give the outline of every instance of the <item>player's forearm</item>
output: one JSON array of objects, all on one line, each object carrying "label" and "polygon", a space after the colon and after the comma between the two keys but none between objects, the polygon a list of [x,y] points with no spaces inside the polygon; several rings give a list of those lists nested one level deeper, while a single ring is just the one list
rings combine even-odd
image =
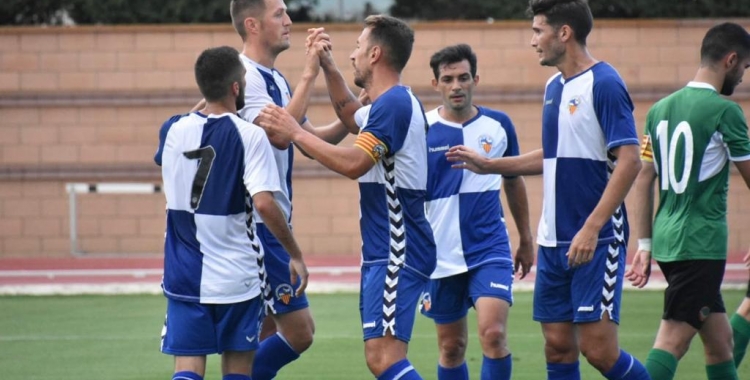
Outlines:
[{"label": "player's forearm", "polygon": [[643,166],[636,179],[634,186],[635,208],[635,226],[637,234],[638,239],[652,238],[654,202],[654,183],[656,179],[656,175],[655,171],[650,163],[644,162]]},{"label": "player's forearm", "polygon": [[599,229],[613,216],[617,208],[621,206],[628,192],[632,186],[641,168],[641,164],[638,154],[638,145],[620,147],[616,167],[611,175],[608,183],[598,204],[587,219],[586,223]]},{"label": "player's forearm", "polygon": [[294,91],[292,98],[285,108],[301,125],[303,121],[309,104],[309,100],[312,94],[316,77],[304,72],[303,75]]},{"label": "player's forearm", "polygon": [[529,208],[527,194],[525,184],[523,177],[517,177],[510,179],[505,179],[504,186],[508,205],[519,235],[521,244],[531,244],[533,241],[530,225]]},{"label": "player's forearm", "polygon": [[331,144],[337,144],[343,140],[350,132],[345,125],[339,119],[325,126],[315,127],[308,123],[304,123],[301,127],[321,139]]},{"label": "player's forearm", "polygon": [[300,130],[292,136],[292,141],[312,158],[316,160],[324,166],[333,171],[352,179],[358,178],[366,172],[368,168],[363,168],[359,163],[360,149],[355,147],[341,147],[332,145],[320,139],[309,132],[304,130]]},{"label": "player's forearm", "polygon": [[538,175],[542,174],[543,168],[543,151],[540,149],[519,156],[498,158],[494,159],[488,159],[485,164],[485,168],[488,172],[500,174],[508,176]]},{"label": "player's forearm", "polygon": [[301,259],[302,255],[301,251],[288,225],[285,217],[279,206],[273,199],[273,195],[270,195],[270,201],[265,194],[262,199],[256,199],[257,195],[253,197],[254,205],[263,220],[265,225],[281,244],[291,257],[297,259]]},{"label": "player's forearm", "polygon": [[323,66],[323,70],[325,74],[326,82],[332,104],[339,119],[349,128],[356,128],[356,123],[354,119],[354,114],[362,105],[356,96],[349,89],[344,78],[338,69],[334,66]]}]

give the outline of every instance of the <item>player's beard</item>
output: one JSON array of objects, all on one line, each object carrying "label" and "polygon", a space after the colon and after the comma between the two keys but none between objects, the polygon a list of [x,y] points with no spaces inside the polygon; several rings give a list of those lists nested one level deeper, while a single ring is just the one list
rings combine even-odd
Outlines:
[{"label": "player's beard", "polygon": [[238,112],[244,108],[245,104],[245,90],[244,86],[241,86],[240,89],[239,93],[235,101],[236,108]]},{"label": "player's beard", "polygon": [[372,71],[368,69],[360,71],[355,68],[354,75],[354,84],[359,87],[365,89],[367,85],[371,80],[372,75]]},{"label": "player's beard", "polygon": [[564,44],[554,42],[550,44],[549,48],[545,49],[545,57],[540,61],[540,65],[545,66],[557,66],[562,60],[566,52]]},{"label": "player's beard", "polygon": [[720,93],[721,95],[728,96],[732,95],[736,86],[741,82],[741,77],[742,73],[737,66],[733,71],[728,72],[725,76]]}]

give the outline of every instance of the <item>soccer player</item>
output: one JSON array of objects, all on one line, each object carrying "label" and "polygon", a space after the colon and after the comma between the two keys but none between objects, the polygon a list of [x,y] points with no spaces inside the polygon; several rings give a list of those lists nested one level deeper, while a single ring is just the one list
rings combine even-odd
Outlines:
[{"label": "soccer player", "polygon": [[[481,380],[510,380],[512,363],[506,339],[508,311],[513,301],[512,286],[515,271],[521,267],[521,279],[529,272],[534,256],[525,183],[522,177],[481,176],[467,170],[459,171],[452,169],[444,154],[449,147],[462,144],[474,147],[488,157],[504,157],[517,156],[519,152],[515,129],[506,113],[474,105],[472,100],[473,92],[479,81],[476,56],[469,45],[460,44],[443,48],[431,57],[430,65],[434,75],[432,86],[441,94],[443,105],[425,114],[430,127],[427,132],[428,170],[426,213],[434,232],[438,256],[437,267],[422,299],[422,313],[436,321],[439,353],[438,380],[468,380],[468,369],[465,359],[467,340],[467,311],[473,305],[477,313],[479,337],[483,353]],[[515,269],[499,196],[502,184],[520,236],[520,244],[515,257]]]},{"label": "soccer player", "polygon": [[[738,379],[732,352],[732,333],[720,291],[726,263],[727,247],[726,200],[728,188],[729,161],[733,161],[746,182],[750,187],[750,142],[746,120],[739,105],[720,96],[732,94],[750,63],[750,35],[741,25],[725,23],[712,27],[706,34],[701,45],[701,64],[693,80],[685,87],[659,101],[648,111],[640,158],[646,163],[638,177],[635,192],[637,196],[639,247],[627,277],[637,286],[644,286],[649,277],[652,252],[668,283],[662,318],[653,347],[645,366],[653,379],[673,379],[678,362],[688,350],[692,338],[699,333],[705,348],[706,371],[709,379]],[[659,181],[659,207],[653,220],[654,186],[658,177]]]},{"label": "soccer player", "polygon": [[[240,57],[246,69],[245,105],[239,112],[241,117],[250,122],[255,122],[260,110],[268,104],[275,104],[285,108],[307,129],[329,142],[337,143],[349,133],[340,121],[324,127],[314,128],[305,116],[310,95],[320,67],[318,55],[308,53],[301,78],[293,95],[287,80],[274,67],[278,55],[290,47],[290,20],[284,0],[233,0],[229,6],[234,27],[243,40],[243,50]],[[262,341],[258,352],[253,373],[256,380],[273,379],[282,367],[295,360],[313,344],[314,323],[306,296],[302,294],[298,296],[292,291],[289,269],[289,256],[281,245],[268,230],[262,217],[256,214],[258,221],[258,233],[266,253],[266,265],[269,283],[266,296],[268,318],[263,323]],[[282,190],[274,194],[290,225],[292,214],[292,171],[294,152],[289,141],[269,133]],[[325,44],[325,39],[315,38],[323,29],[311,33],[308,44],[314,39]]]},{"label": "soccer player", "polygon": [[628,231],[623,201],[640,168],[638,141],[633,114],[633,105],[624,83],[613,67],[592,57],[586,47],[586,40],[594,22],[586,0],[530,0],[529,11],[533,16],[531,44],[538,54],[540,65],[557,67],[560,72],[548,80],[544,97],[542,121],[542,149],[516,157],[489,159],[464,146],[451,147],[447,155],[457,168],[466,168],[479,173],[496,173],[508,176],[543,174],[544,192],[543,210],[538,232],[537,274],[534,293],[534,320],[541,322],[545,343],[548,379],[580,379],[579,352],[608,379],[649,379],[641,362],[619,347],[617,335]]},{"label": "soccer player", "polygon": [[366,18],[364,29],[350,58],[354,67],[354,80],[356,85],[365,89],[372,103],[364,107],[349,90],[328,49],[322,48],[320,43],[313,44],[321,60],[332,102],[339,118],[348,126],[357,125],[363,127],[353,147],[340,147],[329,144],[306,131],[282,108],[272,105],[261,111],[260,124],[269,131],[287,138],[329,169],[353,179],[359,178],[362,245],[362,260],[360,306],[367,366],[378,379],[421,379],[406,357],[419,297],[435,267],[436,253],[432,231],[424,213],[424,205],[427,176],[426,123],[421,103],[400,81],[401,73],[411,54],[414,40],[413,30],[402,21],[388,16],[377,15]]},{"label": "soccer player", "polygon": [[291,256],[290,264],[291,282],[300,285],[294,292],[300,296],[306,287],[308,274],[299,248],[287,224],[285,215],[274,200],[273,193],[281,189],[270,144],[262,130],[235,115],[244,102],[245,70],[235,49],[226,46],[203,51],[195,65],[196,82],[207,103],[203,111],[172,117],[161,127],[159,147],[154,161],[161,166],[167,206],[167,224],[163,281],[162,285],[167,301],[167,315],[162,335],[162,352],[176,356],[174,379],[201,380],[205,374],[206,354],[221,353],[223,380],[250,380],[254,351],[258,348],[259,319],[263,303],[261,292],[263,285],[263,249],[257,236],[253,211],[262,216],[268,228]]},{"label": "soccer player", "polygon": [[[730,321],[733,332],[733,340],[734,344],[733,355],[736,366],[738,369],[746,353],[747,348],[750,341],[750,278],[749,280],[746,295]],[[750,267],[750,251],[749,249],[743,260],[748,267]]]}]

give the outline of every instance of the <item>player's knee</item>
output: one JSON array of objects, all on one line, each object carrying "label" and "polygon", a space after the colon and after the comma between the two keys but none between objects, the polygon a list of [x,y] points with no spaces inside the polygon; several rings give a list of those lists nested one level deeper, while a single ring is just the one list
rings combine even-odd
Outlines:
[{"label": "player's knee", "polygon": [[390,366],[389,358],[386,352],[378,350],[366,350],[365,354],[367,366],[371,373],[376,374],[381,374],[387,370]]},{"label": "player's knee", "polygon": [[439,343],[440,356],[443,363],[450,367],[454,367],[463,363],[467,346],[467,338],[460,336],[455,337],[442,338]]},{"label": "player's knee", "polygon": [[581,354],[585,357],[589,364],[601,371],[604,372],[610,369],[616,363],[620,353],[619,347],[600,341],[581,343]]},{"label": "player's knee", "polygon": [[545,356],[548,362],[555,363],[564,363],[576,361],[578,359],[579,353],[576,341],[572,340],[546,336],[545,349]]},{"label": "player's knee", "polygon": [[301,353],[305,351],[313,344],[315,327],[311,320],[310,323],[303,326],[296,326],[294,333],[289,341],[290,344],[297,353]]},{"label": "player's knee", "polygon": [[499,325],[495,325],[491,327],[485,328],[480,330],[480,340],[484,349],[503,349],[506,345],[506,330],[505,326]]}]

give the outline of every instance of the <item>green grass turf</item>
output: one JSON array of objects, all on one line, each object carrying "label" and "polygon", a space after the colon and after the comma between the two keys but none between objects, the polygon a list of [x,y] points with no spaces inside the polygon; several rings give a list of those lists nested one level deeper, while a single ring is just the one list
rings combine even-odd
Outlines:
[{"label": "green grass turf", "polygon": [[[10,297],[0,297],[0,378],[11,380],[96,380],[105,379],[128,380],[162,380],[171,378],[172,358],[159,353],[159,338],[164,316],[165,300],[160,296],[122,296]],[[310,295],[317,326],[315,342],[309,351],[279,374],[279,379],[331,380],[336,379],[371,379],[364,362],[357,294]],[[513,380],[545,379],[543,346],[539,325],[531,320],[531,293],[516,293],[516,304],[510,311],[509,342],[513,355]],[[638,292],[628,291],[623,296],[624,309],[620,331],[621,346],[644,361],[659,323],[662,293],[647,291]],[[426,318],[418,316],[410,347],[410,359],[425,379],[434,379],[437,354],[433,324]],[[706,379],[700,339],[695,339],[692,349],[680,363],[676,380]],[[476,337],[476,327],[473,312],[470,316],[470,342],[467,357],[472,377],[477,380],[482,357]],[[744,296],[742,291],[725,291],[724,296],[729,310],[733,310]],[[206,379],[220,379],[218,356],[210,356]],[[582,363],[582,379],[598,379],[603,378],[587,364]],[[750,365],[747,360],[740,368],[740,378],[750,378]]]}]

